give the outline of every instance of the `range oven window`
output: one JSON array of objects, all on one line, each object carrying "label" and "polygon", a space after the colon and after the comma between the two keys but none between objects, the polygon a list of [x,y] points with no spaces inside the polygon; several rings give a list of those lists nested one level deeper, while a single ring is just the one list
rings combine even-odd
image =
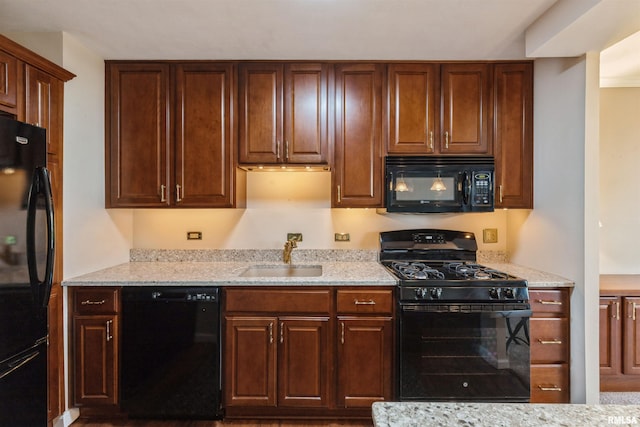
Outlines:
[{"label": "range oven window", "polygon": [[400,400],[437,400],[527,402],[530,396],[530,364],[529,337],[528,333],[530,310],[502,310],[496,307],[487,309],[487,305],[473,305],[461,306],[405,305],[401,307],[400,332],[399,388],[398,393]]}]

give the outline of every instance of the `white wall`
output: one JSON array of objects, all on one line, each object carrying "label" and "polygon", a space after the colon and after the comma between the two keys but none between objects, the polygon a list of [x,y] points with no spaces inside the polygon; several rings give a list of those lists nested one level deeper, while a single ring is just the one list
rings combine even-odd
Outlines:
[{"label": "white wall", "polygon": [[131,246],[133,221],[131,211],[105,211],[104,204],[104,61],[80,44],[71,35],[64,33],[63,67],[77,75],[65,85],[64,122],[64,220],[64,278],[71,277],[123,262],[128,261],[128,250]]},{"label": "white wall", "polygon": [[602,274],[640,274],[640,260],[636,248],[640,238],[640,180],[638,176],[638,164],[640,157],[640,87],[631,88],[609,88],[601,90],[600,129],[600,223],[600,270]]},{"label": "white wall", "polygon": [[[395,214],[379,215],[375,209],[330,209],[331,186],[330,173],[324,172],[249,172],[247,176],[247,209],[139,209],[134,212],[134,247],[142,248],[196,249],[205,248],[243,248],[274,249],[283,247],[288,232],[303,232],[303,242],[299,244],[299,248],[328,249],[338,248],[351,249],[379,249],[379,231],[412,228],[446,228],[475,232],[481,249],[488,251],[506,251],[506,212],[502,210],[491,213],[412,215]],[[481,242],[483,228],[497,228],[499,238],[496,244],[485,244]],[[186,231],[201,231],[204,238],[200,241],[186,241]],[[351,242],[334,242],[334,233],[350,233]]]},{"label": "white wall", "polygon": [[[530,212],[510,211],[508,215],[509,242],[513,262],[561,275],[575,281],[571,302],[571,393],[573,402],[597,403],[599,390],[598,339],[598,310],[597,239],[594,247],[593,236],[597,234],[597,217],[585,211],[597,205],[598,195],[593,186],[597,186],[597,135],[588,124],[599,119],[593,109],[591,93],[598,90],[597,73],[598,59],[588,56],[574,59],[542,59],[535,62],[534,99],[534,210]],[[589,173],[585,174],[585,164],[590,165]],[[595,65],[597,76],[592,76]]]}]

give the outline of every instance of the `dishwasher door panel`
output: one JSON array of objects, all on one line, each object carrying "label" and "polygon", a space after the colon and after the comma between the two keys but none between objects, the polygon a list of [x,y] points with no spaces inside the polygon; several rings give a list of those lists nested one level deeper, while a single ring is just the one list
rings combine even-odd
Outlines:
[{"label": "dishwasher door panel", "polygon": [[121,406],[130,418],[168,419],[220,419],[220,329],[218,292],[216,288],[123,288],[121,374]]}]

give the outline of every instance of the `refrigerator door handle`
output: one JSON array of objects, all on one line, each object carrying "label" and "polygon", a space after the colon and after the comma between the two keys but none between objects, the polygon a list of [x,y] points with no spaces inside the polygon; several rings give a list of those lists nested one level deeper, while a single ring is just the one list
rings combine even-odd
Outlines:
[{"label": "refrigerator door handle", "polygon": [[[32,183],[29,193],[27,208],[27,257],[30,282],[36,303],[45,308],[48,304],[53,278],[55,239],[54,220],[52,194],[49,173],[45,167],[38,167],[34,172]],[[40,195],[44,197],[47,231],[47,244],[46,265],[43,281],[38,276],[35,235],[37,202]]]}]

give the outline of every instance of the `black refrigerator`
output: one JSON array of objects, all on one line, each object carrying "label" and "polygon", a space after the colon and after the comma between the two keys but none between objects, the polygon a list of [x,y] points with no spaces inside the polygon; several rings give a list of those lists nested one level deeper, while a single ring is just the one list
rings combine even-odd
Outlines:
[{"label": "black refrigerator", "polygon": [[0,115],[0,426],[47,426],[47,342],[48,338],[47,309],[52,281],[54,257],[54,232],[53,209],[49,173],[46,167],[46,134],[45,129],[29,125]]}]

